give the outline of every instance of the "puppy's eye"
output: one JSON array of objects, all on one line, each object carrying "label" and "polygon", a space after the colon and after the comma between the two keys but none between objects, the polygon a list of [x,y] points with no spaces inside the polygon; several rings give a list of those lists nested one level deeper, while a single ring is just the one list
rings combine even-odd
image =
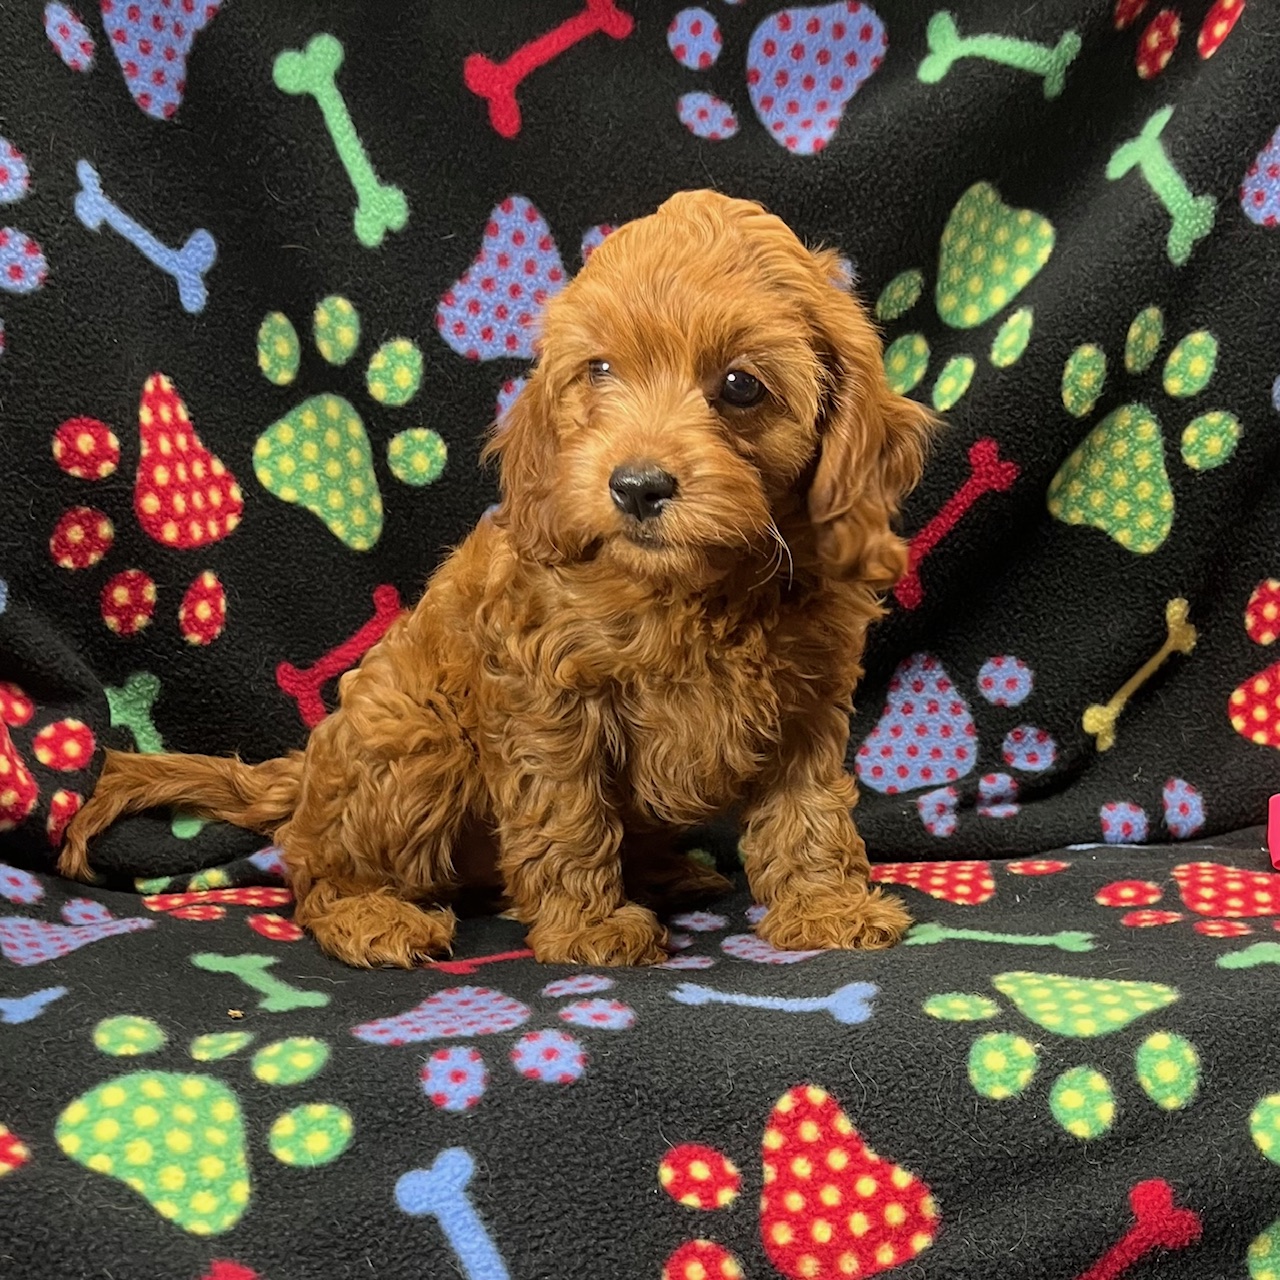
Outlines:
[{"label": "puppy's eye", "polygon": [[588,368],[588,376],[591,384],[598,384],[608,379],[612,374],[612,367],[609,361],[601,359],[589,361]]},{"label": "puppy's eye", "polygon": [[721,385],[718,398],[726,404],[736,408],[749,408],[758,404],[765,396],[766,390],[763,384],[754,376],[741,370],[734,370],[726,374]]}]

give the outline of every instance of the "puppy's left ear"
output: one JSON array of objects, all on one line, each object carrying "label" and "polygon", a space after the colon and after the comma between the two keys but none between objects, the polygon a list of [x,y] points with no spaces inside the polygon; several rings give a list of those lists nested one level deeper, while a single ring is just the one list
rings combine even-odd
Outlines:
[{"label": "puppy's left ear", "polygon": [[866,313],[848,286],[846,267],[834,252],[824,251],[814,254],[821,280],[814,292],[811,323],[827,379],[819,417],[820,452],[808,495],[808,513],[816,532],[819,555],[832,577],[862,580],[878,592],[891,588],[907,570],[907,546],[892,528],[901,503],[921,478],[930,438],[940,424],[927,408],[890,390],[884,371],[882,341]]}]

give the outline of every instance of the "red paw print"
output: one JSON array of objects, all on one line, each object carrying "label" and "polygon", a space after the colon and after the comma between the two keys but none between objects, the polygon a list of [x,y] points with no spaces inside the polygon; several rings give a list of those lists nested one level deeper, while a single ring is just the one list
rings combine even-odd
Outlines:
[{"label": "red paw print", "polygon": [[[258,907],[285,906],[293,901],[293,895],[286,886],[249,886],[237,888],[223,888],[154,894],[143,897],[143,905],[149,910],[166,913],[175,918],[196,921],[209,921],[225,918],[227,905]],[[273,913],[259,913],[246,917],[246,924],[260,936],[274,941],[291,942],[300,940],[304,935],[302,929],[290,920]]]},{"label": "red paw print", "polygon": [[[36,806],[40,788],[10,734],[9,729],[26,726],[32,719],[36,710],[34,702],[15,684],[0,681],[0,832],[11,830],[26,820]],[[87,725],[77,719],[67,718],[44,724],[31,738],[31,752],[43,767],[60,772],[77,772],[86,768],[92,760],[96,745],[94,735]],[[52,845],[59,845],[67,823],[84,802],[79,792],[59,787],[51,797],[46,827]]]},{"label": "red paw print", "polygon": [[[1159,10],[1149,21],[1139,37],[1135,58],[1137,74],[1143,80],[1153,79],[1162,73],[1175,53],[1182,31],[1182,19],[1177,9],[1165,7]],[[1197,37],[1197,51],[1203,60],[1217,52],[1245,9],[1245,0],[1216,0],[1204,18]],[[1116,30],[1124,30],[1134,24],[1147,8],[1151,0],[1116,0],[1113,17]]]},{"label": "red paw print", "polygon": [[[1191,927],[1204,937],[1231,938],[1252,934],[1253,930],[1245,918],[1280,917],[1280,875],[1246,870],[1229,865],[1210,862],[1178,864],[1172,872],[1185,908],[1201,917]],[[1151,928],[1177,923],[1185,918],[1182,912],[1151,908],[1164,898],[1164,887],[1152,881],[1123,880],[1109,883],[1096,892],[1095,901],[1102,906],[1128,909],[1119,923],[1130,928]],[[1273,920],[1273,927],[1280,930],[1280,919]]]},{"label": "red paw print", "polygon": [[[797,1085],[780,1098],[771,1113],[762,1139],[761,1242],[776,1271],[788,1280],[874,1276],[910,1261],[933,1243],[940,1226],[940,1215],[928,1186],[909,1171],[878,1155],[868,1146],[831,1094],[813,1085]],[[716,1210],[734,1202],[743,1180],[734,1163],[713,1148],[686,1143],[669,1151],[659,1166],[659,1183],[680,1205],[697,1210]],[[738,1280],[743,1274],[740,1262],[719,1244],[700,1238],[683,1243],[664,1264],[663,1280]]]},{"label": "red paw print", "polygon": [[[139,408],[139,452],[133,498],[135,516],[144,533],[164,547],[195,551],[225,538],[240,525],[244,501],[234,474],[201,442],[181,396],[167,377],[157,372],[145,381]],[[51,450],[56,463],[69,477],[99,483],[116,472],[122,455],[118,438],[107,425],[90,417],[75,417],[61,424],[54,433]],[[73,571],[92,569],[106,557],[115,541],[115,525],[107,513],[93,506],[75,505],[62,514],[52,532],[48,548],[55,565]],[[130,637],[151,624],[159,595],[155,580],[141,568],[126,568],[102,584],[99,597],[102,621],[115,635]],[[192,645],[208,645],[222,633],[226,618],[226,594],[217,576],[206,569],[189,585],[176,611],[182,635]]]},{"label": "red paw print", "polygon": [[[1280,661],[1243,682],[1231,693],[1228,704],[1228,713],[1232,726],[1241,736],[1258,745],[1280,748]],[[1266,579],[1255,588],[1247,604],[1244,617],[1246,631],[1254,642],[1263,646],[1273,645],[1280,636],[1280,579]]]}]

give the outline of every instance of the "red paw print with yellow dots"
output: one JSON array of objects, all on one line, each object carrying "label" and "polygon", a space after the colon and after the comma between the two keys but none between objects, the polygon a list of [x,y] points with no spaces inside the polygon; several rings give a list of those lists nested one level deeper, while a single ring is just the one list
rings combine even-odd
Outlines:
[{"label": "red paw print with yellow dots", "polygon": [[[11,732],[28,727],[36,714],[36,704],[18,685],[0,681],[0,833],[12,830],[25,822],[37,805],[40,788]],[[93,730],[77,718],[64,718],[41,725],[29,738],[29,751],[44,769],[57,773],[78,773],[90,766],[96,746]],[[80,792],[58,787],[50,797],[46,828],[51,844],[59,845],[66,826],[84,802]]]},{"label": "red paw print with yellow dots", "polygon": [[[244,497],[235,476],[202,440],[176,387],[162,372],[146,379],[139,404],[139,446],[132,505],[140,529],[161,546],[184,551],[202,550],[226,538],[240,525]],[[115,474],[121,462],[121,443],[112,428],[94,418],[79,416],[60,424],[52,439],[52,459],[65,474],[77,480],[99,484]],[[95,506],[76,504],[67,509],[56,523],[49,541],[50,556],[58,567],[75,572],[95,569],[114,547],[116,527],[109,513]],[[112,574],[99,588],[99,608],[104,625],[116,635],[129,638],[152,623],[160,593],[155,579],[141,567],[129,567]],[[191,645],[208,645],[222,633],[226,619],[226,596],[220,579],[206,568],[189,584],[175,610],[182,636]]]},{"label": "red paw print with yellow dots", "polygon": [[[1280,661],[1244,681],[1233,690],[1228,701],[1228,714],[1234,730],[1254,744],[1280,749]],[[1254,642],[1264,647],[1274,645],[1280,636],[1280,580],[1272,578],[1260,582],[1251,595],[1244,614],[1246,632]]]},{"label": "red paw print with yellow dots", "polygon": [[[806,1084],[793,1087],[778,1100],[769,1118],[762,1141],[760,1208],[761,1242],[772,1265],[787,1280],[835,1280],[878,1275],[913,1260],[933,1243],[941,1224],[939,1210],[927,1185],[915,1174],[874,1152],[833,1097],[817,1086]],[[659,1183],[681,1206],[698,1212],[727,1208],[738,1196],[744,1179],[732,1161],[713,1148],[685,1143],[670,1150],[659,1165]],[[668,1257],[662,1280],[739,1280],[744,1274],[740,1261],[727,1249],[707,1238],[687,1240]]]}]

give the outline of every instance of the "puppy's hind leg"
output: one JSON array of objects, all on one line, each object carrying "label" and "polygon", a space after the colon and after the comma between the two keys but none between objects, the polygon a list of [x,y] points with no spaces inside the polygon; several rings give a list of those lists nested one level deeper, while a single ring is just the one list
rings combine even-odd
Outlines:
[{"label": "puppy's hind leg", "polygon": [[390,888],[338,884],[330,880],[316,880],[298,900],[294,920],[312,933],[322,950],[352,966],[366,968],[389,966],[413,969],[433,957],[450,953],[457,922],[454,912],[446,906],[420,907],[397,896]]}]

